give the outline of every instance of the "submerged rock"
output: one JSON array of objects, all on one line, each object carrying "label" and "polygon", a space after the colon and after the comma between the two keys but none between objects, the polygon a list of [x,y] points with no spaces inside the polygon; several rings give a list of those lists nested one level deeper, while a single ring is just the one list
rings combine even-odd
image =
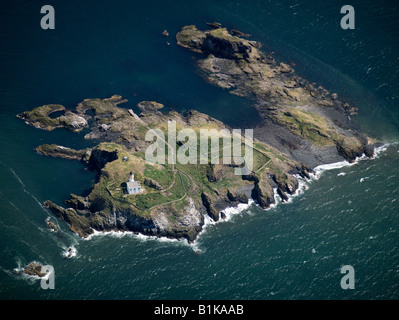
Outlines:
[{"label": "submerged rock", "polygon": [[75,257],[77,255],[77,251],[75,247],[73,246],[72,246],[68,248],[67,249],[63,254],[65,258],[69,259]]},{"label": "submerged rock", "polygon": [[210,27],[216,29],[221,28],[222,26],[222,24],[218,22],[207,22],[206,24]]},{"label": "submerged rock", "polygon": [[56,226],[54,222],[53,222],[49,219],[45,221],[47,222],[46,223],[49,229],[55,232],[58,232],[59,230],[57,226]]},{"label": "submerged rock", "polygon": [[229,32],[233,35],[239,37],[250,37],[251,35],[240,31],[235,29],[233,29]]}]

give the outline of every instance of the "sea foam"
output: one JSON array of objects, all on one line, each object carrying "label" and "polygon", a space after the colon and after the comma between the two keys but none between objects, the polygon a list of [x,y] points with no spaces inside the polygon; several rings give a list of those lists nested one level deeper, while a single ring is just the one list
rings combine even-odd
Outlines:
[{"label": "sea foam", "polygon": [[[309,178],[304,178],[298,175],[294,175],[297,180],[299,185],[297,191],[292,195],[288,195],[289,200],[301,193],[314,181],[320,179],[320,178],[324,172],[332,170],[340,169],[353,166],[357,164],[361,161],[370,160],[364,153],[362,156],[356,158],[353,162],[349,162],[345,160],[333,163],[328,164],[324,164],[317,166],[313,169],[313,172],[309,174]],[[398,143],[386,143],[381,146],[374,148],[374,155],[371,160],[375,159],[379,157],[387,150],[389,146]],[[339,172],[337,176],[344,176],[348,173],[343,172]],[[360,182],[363,182],[368,177],[360,179]]]},{"label": "sea foam", "polygon": [[[93,234],[84,239],[86,240],[90,240],[98,236],[110,236],[119,238],[127,236],[144,241],[154,240],[161,242],[166,242],[183,244],[187,244],[196,251],[201,251],[198,246],[198,241],[209,226],[224,222],[229,221],[235,216],[248,209],[253,205],[259,206],[253,199],[249,199],[248,204],[241,203],[233,207],[228,207],[221,211],[225,214],[225,219],[220,219],[216,222],[207,215],[204,216],[204,225],[196,240],[192,244],[185,241],[165,237],[149,236],[129,231],[110,231],[102,232],[94,230]],[[320,165],[314,168],[312,173],[309,174],[309,178],[304,178],[298,175],[294,175],[298,182],[298,189],[292,194],[288,194],[288,201],[283,201],[277,192],[277,188],[273,188],[275,202],[267,208],[262,210],[268,211],[274,208],[280,204],[284,204],[292,202],[294,197],[301,195],[308,189],[311,182],[319,179],[325,171],[333,170],[353,166],[361,161],[370,159],[363,154],[361,157],[356,158],[353,162],[343,161],[327,164]],[[390,144],[388,143],[374,149],[374,155],[372,159],[378,158],[382,153],[386,151]],[[341,172],[337,175],[345,175],[346,173]]]},{"label": "sea foam", "polygon": [[161,237],[155,236],[145,235],[131,231],[98,231],[93,229],[93,233],[84,239],[85,240],[91,240],[96,237],[104,237],[108,236],[110,237],[119,238],[130,237],[140,241],[154,241],[163,242],[176,243],[183,244],[188,242],[177,239],[174,239],[166,237]]},{"label": "sea foam", "polygon": [[204,224],[201,231],[198,236],[196,240],[191,243],[189,243],[186,241],[164,237],[152,236],[144,235],[140,233],[136,233],[131,231],[98,231],[93,229],[93,233],[83,240],[91,240],[95,237],[100,237],[109,236],[117,238],[127,237],[131,237],[141,241],[153,241],[173,243],[180,244],[186,244],[193,248],[194,251],[201,251],[198,246],[197,241],[200,236],[205,232],[208,226],[213,225],[231,220],[232,218],[250,207],[254,202],[251,198],[247,204],[241,203],[234,207],[228,207],[223,210],[225,217],[224,219],[220,219],[216,222],[207,215],[204,216]]}]

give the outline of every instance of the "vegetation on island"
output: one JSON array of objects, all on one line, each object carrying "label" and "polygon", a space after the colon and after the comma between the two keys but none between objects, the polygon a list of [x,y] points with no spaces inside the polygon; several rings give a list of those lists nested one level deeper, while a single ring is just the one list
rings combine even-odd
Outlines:
[{"label": "vegetation on island", "polygon": [[[253,157],[253,166],[250,173],[243,175],[235,175],[236,163],[223,163],[223,139],[219,137],[219,163],[212,162],[209,151],[206,164],[152,163],[146,161],[145,152],[151,143],[144,138],[149,130],[156,129],[168,136],[168,122],[174,121],[177,131],[190,128],[200,137],[200,129],[231,130],[227,125],[205,114],[192,110],[181,114],[174,111],[162,112],[163,105],[154,101],[142,101],[137,106],[142,113],[137,114],[131,109],[119,106],[128,102],[118,95],[105,99],[85,99],[71,111],[60,105],[45,105],[17,115],[29,124],[48,131],[63,127],[76,132],[84,132],[84,139],[97,141],[98,145],[92,148],[77,150],[57,145],[41,145],[36,149],[40,154],[80,161],[90,169],[97,172],[97,179],[89,194],[85,196],[72,194],[62,207],[49,200],[44,203],[55,215],[69,223],[72,231],[83,237],[91,235],[95,231],[131,231],[154,236],[162,236],[193,241],[201,232],[206,214],[215,221],[223,217],[223,210],[227,207],[248,202],[251,197],[263,208],[268,208],[275,200],[275,191],[284,200],[298,189],[297,175],[307,178],[312,170],[310,165],[301,161],[296,151],[306,146],[316,159],[322,150],[335,150],[336,155],[350,161],[363,154],[372,155],[369,139],[338,119],[345,118],[356,110],[339,101],[335,95],[323,88],[317,87],[296,75],[292,67],[284,63],[277,63],[271,55],[262,52],[260,43],[243,39],[246,35],[236,30],[230,32],[215,22],[208,31],[199,31],[196,26],[185,26],[176,36],[178,45],[202,54],[198,60],[198,67],[204,80],[234,94],[252,99],[264,124],[257,132],[262,132],[268,123],[273,125],[274,131],[255,138],[251,146]],[[126,184],[131,171],[141,186],[141,193],[128,195]],[[271,137],[281,142],[283,136],[294,137],[289,152],[270,142]],[[167,158],[169,150],[177,150],[184,147],[184,142],[173,142],[173,146],[166,141]],[[243,138],[238,143],[243,155],[247,146]],[[200,143],[197,143],[196,156],[201,157]]]}]

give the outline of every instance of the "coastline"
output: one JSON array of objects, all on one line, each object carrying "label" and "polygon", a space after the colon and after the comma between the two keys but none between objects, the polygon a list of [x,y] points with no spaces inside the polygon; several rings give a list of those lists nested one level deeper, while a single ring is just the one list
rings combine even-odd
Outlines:
[{"label": "coastline", "polygon": [[[342,3],[296,1],[164,2],[81,3],[50,3],[58,14],[54,30],[40,29],[40,4],[32,2],[9,2],[4,4],[4,64],[2,105],[1,210],[2,216],[1,295],[4,300],[50,301],[65,300],[138,300],[139,309],[154,318],[154,307],[186,305],[188,299],[203,305],[213,299],[244,305],[244,314],[253,313],[250,301],[271,300],[395,300],[399,297],[399,46],[395,41],[399,28],[399,5],[371,1],[350,3],[355,10],[356,30],[343,30],[340,25]],[[258,142],[254,146],[273,158],[271,162],[255,149],[253,171],[260,180],[261,192],[276,200],[266,208],[252,200],[255,181],[228,181],[227,168],[216,166],[212,173],[207,166],[174,166],[180,173],[174,174],[172,166],[155,166],[153,171],[143,161],[145,122],[151,128],[161,128],[168,143],[165,118],[176,119],[178,133],[197,119],[179,118],[191,109],[220,121],[231,131],[253,129],[253,138],[271,146],[265,151]],[[207,59],[212,50],[198,54],[176,44],[176,35],[184,26],[192,24],[205,33],[210,29],[206,22],[218,22],[232,35],[262,44],[260,51],[275,58],[277,64],[270,64],[270,78],[264,64],[244,59],[223,59],[222,50],[213,50],[213,59]],[[370,161],[360,154],[350,164],[339,155],[334,144],[313,147],[298,135],[296,120],[305,120],[305,111],[325,113],[327,121],[348,124],[347,128],[371,138],[368,142],[375,152]],[[72,125],[48,130],[32,121],[18,118],[17,114],[50,104],[59,104],[77,115],[86,114],[77,104],[94,105],[96,101],[99,108],[87,111],[88,126],[75,133]],[[42,290],[43,278],[24,274],[23,269],[33,262],[54,267],[55,290]],[[121,194],[131,170],[144,189],[143,196]],[[121,95],[127,103],[116,105],[121,109],[134,111],[130,118],[118,109],[101,108],[101,101],[114,95]],[[355,290],[342,290],[342,265],[355,268]],[[310,87],[321,87],[338,96],[333,106],[322,105],[307,109],[324,98]],[[191,243],[186,237],[180,222],[194,225],[194,217],[199,217],[202,229]],[[200,195],[203,190],[211,197],[220,218],[215,222],[202,205]],[[334,113],[338,101],[358,108],[358,114]],[[138,105],[141,101],[154,101],[165,106],[153,112],[144,104],[145,117]],[[86,218],[95,231],[85,239],[86,232],[73,217]],[[220,38],[240,41],[215,28],[212,44],[223,44]],[[64,219],[42,204],[48,200],[63,208]],[[269,82],[273,100],[266,105],[262,77]],[[90,157],[73,151],[94,150],[104,142],[103,153],[96,151],[89,166]],[[239,200],[249,199],[250,205],[227,201],[226,187]],[[298,162],[309,168],[309,178],[304,177],[292,163]],[[276,74],[280,61],[293,68],[293,72]],[[200,215],[188,214],[187,205],[191,196]],[[103,165],[117,147],[119,159]],[[203,73],[207,62],[222,69]],[[284,187],[287,180],[293,186],[299,184],[292,195]],[[307,131],[303,136],[319,140],[317,131]],[[282,198],[273,175],[282,172],[276,179],[287,198]],[[53,119],[66,114],[60,110],[49,115]],[[39,145],[59,145],[53,152]],[[318,121],[303,126],[317,129]],[[209,171],[218,180],[210,181],[206,175]],[[197,316],[189,308],[185,318]],[[77,254],[69,253],[69,248],[76,248]],[[151,308],[145,308],[144,301],[149,301]],[[286,121],[281,126],[273,119]]]},{"label": "coastline", "polygon": [[[349,115],[356,114],[358,109],[338,99],[338,95],[299,76],[291,66],[283,62],[277,63],[271,54],[260,51],[262,44],[232,34],[225,28],[216,25],[209,30],[202,31],[191,25],[183,27],[176,35],[177,44],[194,52],[202,54],[197,61],[197,66],[204,80],[237,96],[245,97],[254,102],[253,107],[258,111],[262,124],[255,129],[250,151],[256,155],[250,172],[238,177],[232,165],[212,164],[209,158],[206,164],[188,164],[148,163],[144,157],[149,149],[154,147],[145,134],[154,129],[166,131],[165,124],[174,121],[182,129],[191,129],[195,133],[204,128],[212,128],[217,132],[230,129],[226,124],[208,115],[195,110],[179,113],[172,110],[166,113],[159,111],[164,105],[155,101],[140,101],[137,106],[141,113],[137,114],[131,109],[118,107],[128,101],[117,94],[107,98],[84,99],[73,109],[66,109],[63,105],[48,104],[20,113],[17,117],[31,125],[49,131],[62,128],[75,132],[85,132],[84,139],[99,141],[98,145],[89,149],[76,150],[55,144],[37,146],[36,151],[42,155],[81,161],[89,169],[97,172],[96,182],[88,195],[71,195],[63,207],[47,199],[43,205],[61,219],[69,223],[71,231],[84,238],[90,237],[95,230],[103,232],[115,231],[132,232],[149,236],[170,238],[194,242],[208,225],[230,219],[232,215],[251,206],[252,201],[263,209],[269,209],[281,202],[288,202],[307,187],[300,180],[319,176],[321,170],[356,162],[360,156],[371,158],[374,152],[375,140],[356,130],[348,119]],[[129,171],[144,188],[133,194],[125,187]],[[170,145],[161,138],[170,147],[176,149],[178,145],[174,139]],[[240,145],[248,149],[241,135]],[[63,115],[53,116],[57,111],[64,111]],[[198,153],[197,143],[193,152]]]},{"label": "coastline", "polygon": [[[369,160],[371,161],[376,159],[387,150],[388,147],[395,144],[399,144],[399,142],[393,142],[389,143],[385,143],[380,146],[374,148],[374,156],[370,158],[363,154],[361,157],[357,157],[353,162],[345,161],[347,160],[326,164],[318,165],[313,169],[314,173],[310,173],[310,178],[305,178],[298,175],[294,175],[298,182],[298,188],[291,194],[287,194],[288,200],[284,201],[279,195],[276,188],[273,189],[274,193],[275,202],[271,204],[268,208],[263,209],[251,198],[248,204],[240,204],[234,207],[229,207],[224,210],[229,212],[228,218],[220,220],[216,222],[209,218],[207,219],[208,223],[204,225],[203,229],[198,236],[198,237],[205,232],[208,225],[213,225],[229,221],[235,216],[240,214],[244,211],[251,208],[253,205],[264,211],[269,211],[275,208],[279,205],[282,205],[292,203],[296,197],[303,195],[310,187],[312,182],[321,178],[324,172],[349,167],[354,166],[361,161]],[[194,242],[195,245],[198,238]]]},{"label": "coastline", "polygon": [[204,218],[204,223],[201,230],[198,234],[196,239],[190,242],[180,239],[170,238],[163,236],[152,236],[130,231],[98,231],[93,229],[95,232],[82,240],[89,241],[95,237],[104,236],[123,237],[127,236],[136,238],[142,241],[154,240],[155,241],[184,244],[190,246],[195,251],[199,250],[202,252],[198,247],[201,237],[207,230],[209,226],[230,221],[236,216],[249,209],[253,206],[255,206],[263,211],[269,211],[281,205],[292,203],[296,197],[303,195],[311,186],[312,182],[321,178],[324,172],[354,166],[361,161],[369,160],[371,161],[377,158],[386,151],[388,147],[395,144],[399,144],[399,142],[392,142],[390,143],[385,143],[378,147],[374,147],[374,156],[370,158],[364,155],[356,158],[352,163],[345,160],[333,163],[319,165],[313,169],[315,173],[310,173],[310,179],[304,178],[299,175],[294,175],[298,181],[298,188],[291,194],[287,194],[288,200],[284,201],[279,195],[276,188],[273,189],[274,193],[275,202],[271,204],[268,208],[263,208],[252,199],[249,199],[247,204],[240,203],[235,206],[227,207],[221,211],[225,212],[226,218],[215,221],[207,215]]}]

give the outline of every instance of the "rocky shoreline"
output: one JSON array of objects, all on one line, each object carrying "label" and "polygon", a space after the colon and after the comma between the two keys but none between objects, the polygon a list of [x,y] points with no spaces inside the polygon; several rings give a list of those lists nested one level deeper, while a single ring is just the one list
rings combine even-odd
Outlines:
[{"label": "rocky shoreline", "polygon": [[45,277],[47,274],[48,273],[42,272],[42,267],[43,267],[40,263],[36,262],[31,262],[23,269],[23,273],[27,275],[36,277],[41,278]]},{"label": "rocky shoreline", "polygon": [[[96,231],[129,231],[151,236],[185,239],[189,242],[194,241],[202,230],[207,215],[215,222],[225,217],[223,210],[253,200],[262,208],[268,208],[275,203],[275,189],[283,201],[296,192],[299,185],[296,175],[307,179],[317,165],[345,160],[350,162],[363,155],[372,158],[374,141],[353,128],[348,116],[355,114],[356,108],[340,101],[337,95],[296,75],[292,67],[284,63],[277,63],[271,54],[262,53],[260,43],[243,39],[247,35],[237,30],[229,31],[218,24],[212,24],[210,30],[201,31],[194,26],[186,26],[176,36],[177,44],[199,54],[197,63],[198,69],[204,80],[233,94],[251,99],[261,118],[261,125],[254,129],[254,167],[251,173],[244,176],[234,175],[234,165],[150,164],[145,161],[144,154],[150,143],[144,138],[149,129],[158,129],[165,133],[167,121],[174,121],[179,129],[189,128],[198,131],[202,128],[230,129],[227,125],[205,114],[192,110],[182,114],[172,111],[166,113],[162,112],[163,105],[154,101],[142,101],[137,106],[142,113],[137,114],[131,109],[118,106],[128,101],[117,95],[104,99],[85,99],[71,111],[60,105],[45,105],[17,115],[28,124],[49,131],[59,128],[65,128],[75,132],[86,130],[85,139],[99,141],[98,145],[92,148],[77,150],[58,145],[41,145],[35,150],[43,155],[81,161],[89,169],[97,172],[97,181],[87,196],[71,195],[64,207],[47,200],[44,205],[59,218],[66,221],[73,232],[82,237],[88,237]],[[126,180],[131,170],[144,190],[139,194],[133,195],[126,193]],[[60,116],[54,116],[55,112],[61,112]]]},{"label": "rocky shoreline", "polygon": [[318,165],[340,161],[344,159],[350,162],[364,154],[369,157],[373,155],[373,147],[374,141],[355,130],[349,118],[357,113],[358,108],[338,100],[338,95],[297,75],[293,67],[283,62],[277,63],[271,53],[264,54],[260,49],[262,45],[258,42],[246,40],[237,36],[237,32],[229,31],[217,23],[211,23],[212,29],[202,31],[193,25],[183,27],[176,37],[178,45],[203,55],[198,58],[197,65],[203,79],[214,85],[227,90],[232,94],[252,99],[262,121],[260,125],[253,130],[256,138],[291,156],[295,160],[299,161],[312,168]]}]

